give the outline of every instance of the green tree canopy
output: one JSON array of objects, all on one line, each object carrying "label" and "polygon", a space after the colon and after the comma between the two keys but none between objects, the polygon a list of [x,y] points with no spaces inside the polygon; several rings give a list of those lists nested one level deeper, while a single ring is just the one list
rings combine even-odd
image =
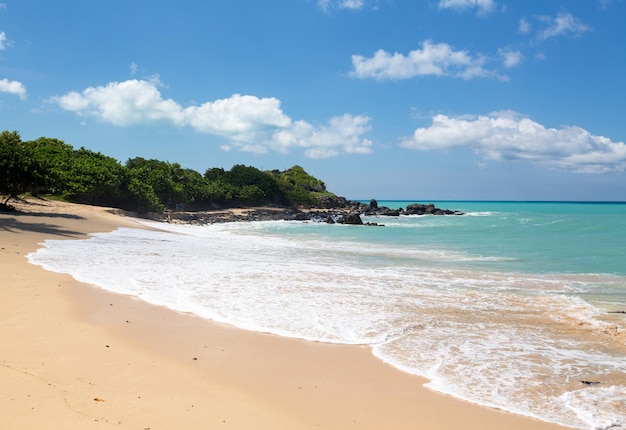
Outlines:
[{"label": "green tree canopy", "polygon": [[74,154],[74,148],[60,140],[52,138],[42,137],[34,141],[28,142],[41,169],[42,177],[41,185],[42,187],[41,192],[53,194],[58,194],[62,192],[65,184],[68,179],[72,158]]},{"label": "green tree canopy", "polygon": [[62,196],[72,201],[91,204],[118,206],[124,199],[126,194],[123,186],[125,182],[125,172],[123,166],[115,159],[84,148],[80,148],[72,153],[69,165],[67,168],[65,178],[61,192]]},{"label": "green tree canopy", "polygon": [[138,157],[130,159],[123,165],[113,158],[84,148],[76,149],[58,139],[42,137],[31,142],[23,142],[17,131],[1,131],[0,136],[0,195],[5,196],[4,205],[12,198],[24,193],[56,195],[69,201],[118,207],[143,212],[177,208],[179,203],[192,210],[219,206],[223,207],[265,205],[285,207],[295,205],[314,205],[316,195],[327,193],[324,183],[305,172],[301,166],[295,166],[285,171],[263,171],[251,166],[239,164],[228,170],[221,168],[210,168],[202,175],[193,169],[183,168],[180,164]]},{"label": "green tree canopy", "polygon": [[11,199],[15,198],[24,193],[31,192],[39,187],[42,181],[42,173],[41,168],[37,162],[34,152],[29,144],[22,142],[20,134],[16,131],[9,132],[5,130],[0,133],[0,194],[5,196],[5,200],[1,203],[5,208]]}]

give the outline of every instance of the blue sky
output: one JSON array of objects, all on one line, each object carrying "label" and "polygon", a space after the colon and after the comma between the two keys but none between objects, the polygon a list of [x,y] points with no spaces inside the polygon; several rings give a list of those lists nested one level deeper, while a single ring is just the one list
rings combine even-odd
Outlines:
[{"label": "blue sky", "polygon": [[626,47],[625,43],[626,0],[265,0],[169,0],[56,0],[0,0],[0,129],[18,130],[24,141],[49,136],[126,161],[137,156],[179,163],[202,173],[208,168],[246,164],[267,170],[288,168],[297,164],[326,182],[329,190],[351,199],[403,199],[426,200],[461,199],[531,200],[626,200]]}]

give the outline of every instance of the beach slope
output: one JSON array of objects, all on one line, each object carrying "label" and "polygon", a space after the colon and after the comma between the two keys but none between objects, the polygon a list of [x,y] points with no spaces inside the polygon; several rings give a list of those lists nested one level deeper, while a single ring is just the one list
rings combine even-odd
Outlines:
[{"label": "beach slope", "polygon": [[401,372],[377,360],[367,347],[321,344],[244,331],[144,303],[134,298],[112,294],[30,264],[25,256],[47,239],[83,239],[89,233],[110,231],[122,226],[144,228],[133,219],[103,208],[33,199],[17,204],[18,213],[0,213],[0,405],[1,429],[152,429],[440,429],[558,429],[562,427],[474,405],[424,389],[425,380]]}]

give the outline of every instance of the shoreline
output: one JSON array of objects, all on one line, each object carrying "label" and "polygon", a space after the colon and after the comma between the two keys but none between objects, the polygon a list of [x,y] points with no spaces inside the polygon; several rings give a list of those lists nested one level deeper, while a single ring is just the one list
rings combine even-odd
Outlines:
[{"label": "shoreline", "polygon": [[103,428],[113,426],[131,429],[208,428],[305,429],[310,428],[409,429],[560,429],[564,427],[476,405],[423,388],[426,380],[403,372],[377,359],[368,347],[310,342],[243,330],[145,303],[134,297],[115,294],[76,281],[68,275],[54,273],[29,263],[24,255],[37,249],[44,239],[80,239],[93,232],[111,231],[118,227],[147,228],[131,220],[102,208],[47,201],[32,201],[18,213],[0,213],[0,257],[4,264],[0,276],[0,316],[4,341],[0,346],[0,377],[5,382],[0,389],[0,410],[9,428]]}]

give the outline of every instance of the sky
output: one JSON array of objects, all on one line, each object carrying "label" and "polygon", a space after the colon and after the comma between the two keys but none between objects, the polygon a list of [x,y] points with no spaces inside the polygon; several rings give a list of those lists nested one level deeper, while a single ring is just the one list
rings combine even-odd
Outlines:
[{"label": "sky", "polygon": [[575,200],[626,201],[626,0],[106,0],[0,0],[0,130],[17,130],[24,141],[48,136],[113,157],[123,163],[134,157],[167,161],[204,173],[209,168],[244,164],[264,170],[283,169],[298,165],[325,182],[329,190],[348,199],[465,200]]}]

